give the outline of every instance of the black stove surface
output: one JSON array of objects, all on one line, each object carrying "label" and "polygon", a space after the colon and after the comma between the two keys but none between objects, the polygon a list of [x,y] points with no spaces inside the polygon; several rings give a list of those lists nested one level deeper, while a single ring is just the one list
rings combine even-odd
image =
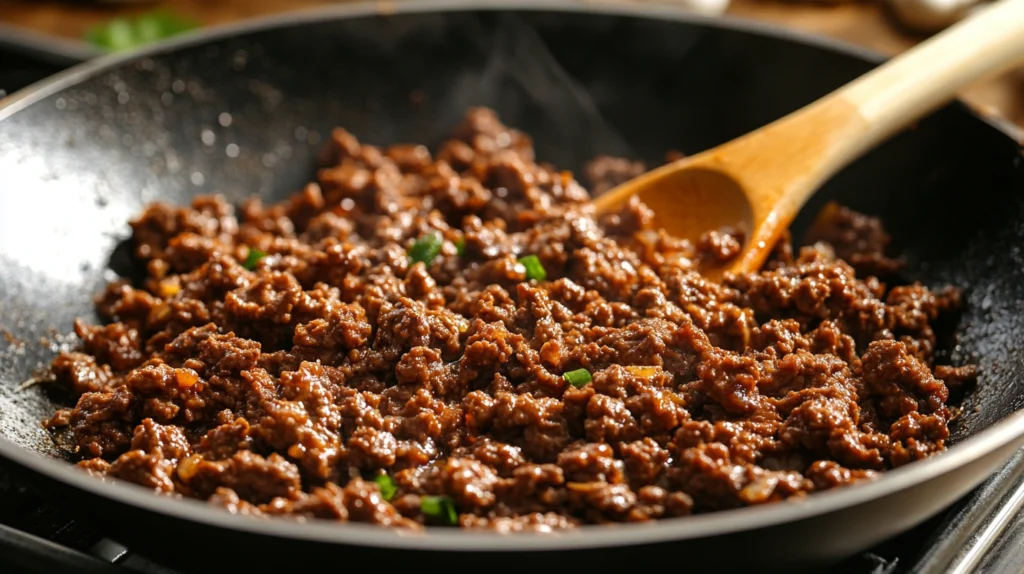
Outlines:
[{"label": "black stove surface", "polygon": [[[1024,455],[1020,455],[987,483],[950,510],[901,535],[828,570],[831,574],[903,574],[946,571],[952,561],[965,568],[957,572],[983,572],[1024,571],[1024,513],[1019,510],[1024,500]],[[53,573],[91,573],[190,574],[163,566],[108,538],[96,517],[78,515],[74,510],[58,505],[22,470],[0,458],[0,572]],[[60,57],[48,58],[7,47],[0,41],[0,98],[66,67],[68,61]],[[981,549],[974,562],[960,560],[966,549]]]}]

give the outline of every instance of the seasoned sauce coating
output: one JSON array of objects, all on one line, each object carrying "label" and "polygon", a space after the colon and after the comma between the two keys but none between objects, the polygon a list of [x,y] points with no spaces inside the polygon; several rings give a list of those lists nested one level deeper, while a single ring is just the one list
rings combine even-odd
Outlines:
[{"label": "seasoned sauce coating", "polygon": [[[635,199],[614,215],[595,216],[587,190],[569,173],[535,161],[530,137],[503,125],[491,110],[474,108],[435,153],[420,145],[367,146],[343,129],[335,130],[315,181],[282,203],[266,205],[255,197],[236,209],[217,196],[198,198],[187,208],[154,203],[132,222],[134,253],[147,272],[143,285],[115,282],[97,300],[103,326],[75,323],[81,349],[56,357],[51,373],[78,401],[48,421],[74,440],[81,467],[169,494],[200,498],[239,514],[367,522],[405,528],[445,524],[504,532],[553,531],[588,523],[644,521],[773,502],[849,484],[944,450],[951,415],[947,385],[963,386],[978,376],[974,366],[934,366],[937,320],[961,306],[957,291],[890,282],[901,263],[886,253],[889,239],[877,220],[833,205],[822,213],[807,246],[795,251],[786,237],[762,271],[709,282],[699,271],[737,256],[743,237],[722,229],[692,245],[655,228],[652,211]],[[643,171],[637,162],[605,157],[588,167],[597,190]]]}]

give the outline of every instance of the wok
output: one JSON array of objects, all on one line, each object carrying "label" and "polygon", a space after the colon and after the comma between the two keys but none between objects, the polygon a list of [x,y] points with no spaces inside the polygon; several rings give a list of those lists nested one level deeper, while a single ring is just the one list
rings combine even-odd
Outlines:
[{"label": "wok", "polygon": [[786,502],[646,524],[588,527],[560,534],[508,536],[440,529],[413,536],[366,525],[248,519],[198,502],[159,496],[135,485],[89,477],[61,459],[67,455],[39,425],[67,397],[44,385],[17,389],[74,338],[68,335],[74,317],[94,318],[91,297],[116,275],[133,276],[126,221],[152,199],[184,203],[197,194],[217,192],[236,202],[253,193],[276,199],[300,187],[311,175],[319,141],[339,124],[371,143],[440,141],[469,105],[493,106],[507,123],[534,135],[538,157],[574,171],[596,153],[638,157],[656,164],[670,147],[690,153],[719,144],[802,106],[871,68],[879,58],[846,46],[729,19],[709,19],[654,5],[548,1],[498,2],[423,0],[413,3],[344,5],[200,33],[125,56],[112,56],[82,64],[14,95],[0,104],[0,323],[9,333],[7,348],[0,342],[0,455],[24,468],[58,499],[82,509],[129,546],[189,570],[294,568],[301,565],[484,566],[611,568],[669,563],[679,568],[793,570],[830,564],[932,517],[975,487],[1024,443],[1024,353],[1017,352],[1024,335],[1024,169],[1021,147],[1011,136],[954,102],[872,152],[840,174],[817,195],[794,226],[796,237],[823,202],[833,199],[884,219],[908,262],[908,278],[934,286],[950,283],[964,289],[967,307],[948,346],[952,362],[977,361],[984,375],[967,397],[948,452],[888,473],[876,481]]}]

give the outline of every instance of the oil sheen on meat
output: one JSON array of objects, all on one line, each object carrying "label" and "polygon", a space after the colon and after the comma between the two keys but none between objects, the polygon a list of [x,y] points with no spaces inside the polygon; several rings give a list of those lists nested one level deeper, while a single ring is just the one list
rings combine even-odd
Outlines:
[{"label": "oil sheen on meat", "polygon": [[[168,494],[202,499],[236,513],[258,516],[285,515],[413,528],[436,524],[502,531],[551,531],[590,523],[637,522],[769,503],[846,485],[942,451],[949,433],[949,391],[976,378],[974,366],[935,365],[937,324],[955,315],[961,303],[958,291],[899,282],[900,261],[886,252],[890,239],[877,220],[832,204],[822,213],[803,247],[795,251],[787,236],[761,271],[709,283],[699,269],[737,256],[743,240],[725,230],[705,235],[695,246],[656,230],[650,210],[635,200],[618,213],[597,218],[573,174],[536,161],[530,137],[503,125],[489,109],[472,109],[438,150],[407,144],[378,149],[337,128],[314,181],[284,202],[268,205],[255,198],[236,208],[217,196],[201,197],[185,208],[154,203],[132,221],[134,252],[147,274],[144,283],[113,282],[97,300],[102,325],[76,322],[81,348],[55,358],[51,372],[73,399],[46,424],[72,438],[80,467]],[[591,189],[603,189],[645,170],[641,163],[619,158],[598,158],[586,169]],[[425,263],[409,257],[418,241],[437,233],[440,251]],[[538,280],[521,260],[535,255],[547,277]],[[591,381],[571,383],[563,374],[582,369]]]}]

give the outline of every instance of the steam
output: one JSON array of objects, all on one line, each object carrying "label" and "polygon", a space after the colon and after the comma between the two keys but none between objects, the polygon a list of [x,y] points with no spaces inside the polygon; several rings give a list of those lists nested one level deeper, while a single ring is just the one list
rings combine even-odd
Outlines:
[{"label": "steam", "polygon": [[539,159],[568,167],[582,157],[603,154],[633,156],[634,151],[622,136],[602,115],[591,93],[565,70],[543,40],[536,27],[514,13],[496,14],[497,26],[483,26],[478,18],[466,19],[467,29],[462,30],[485,59],[482,69],[464,72],[455,77],[446,102],[438,111],[439,119],[451,126],[460,119],[467,108],[476,105],[492,105],[500,111],[515,110],[520,114],[539,113],[540,117],[512,117],[502,112],[502,119],[507,123],[527,130],[537,137]]}]

